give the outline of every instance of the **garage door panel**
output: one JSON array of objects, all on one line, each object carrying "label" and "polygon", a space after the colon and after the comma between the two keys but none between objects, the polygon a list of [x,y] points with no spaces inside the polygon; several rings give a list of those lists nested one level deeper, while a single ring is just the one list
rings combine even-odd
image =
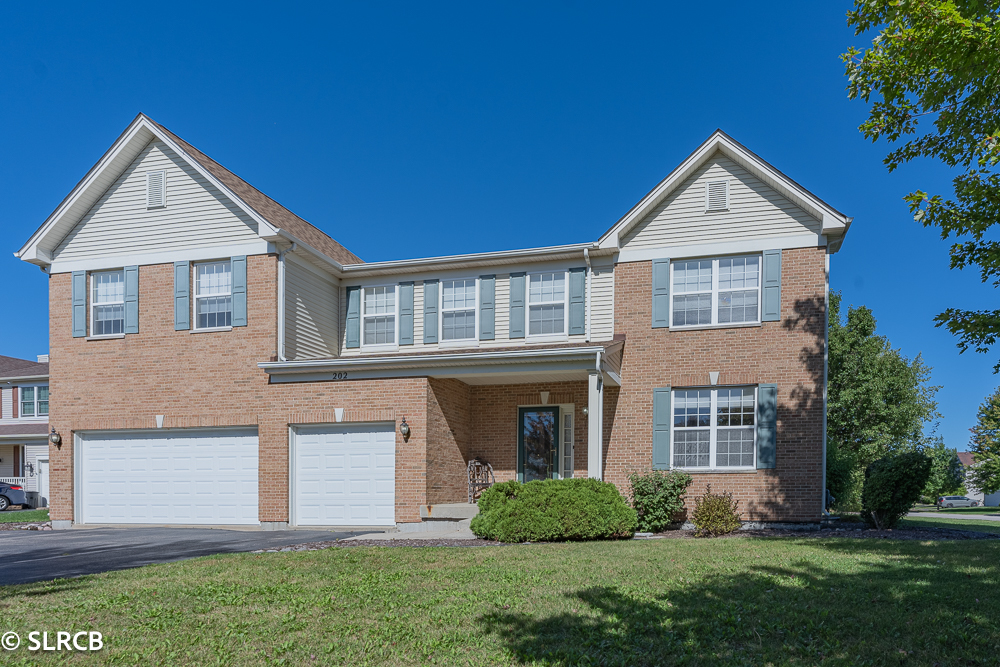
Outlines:
[{"label": "garage door panel", "polygon": [[258,443],[256,433],[251,431],[178,430],[159,433],[84,434],[81,444],[82,520],[87,523],[182,523],[205,524],[258,524]]},{"label": "garage door panel", "polygon": [[395,438],[394,425],[336,425],[302,428],[296,435],[293,467],[294,479],[294,516],[297,525],[393,525],[395,516],[394,494],[395,466]]}]

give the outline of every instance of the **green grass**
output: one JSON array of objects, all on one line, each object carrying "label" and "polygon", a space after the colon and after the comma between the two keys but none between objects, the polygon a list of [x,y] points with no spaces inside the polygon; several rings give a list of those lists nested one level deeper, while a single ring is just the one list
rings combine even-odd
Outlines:
[{"label": "green grass", "polygon": [[41,510],[19,511],[6,511],[0,512],[0,523],[21,522],[41,522],[49,520],[49,516],[48,509],[39,509]]},{"label": "green grass", "polygon": [[935,517],[906,517],[901,522],[901,527],[925,528],[946,528],[1000,534],[1000,522],[974,518],[966,519],[943,515],[939,518]]},{"label": "green grass", "polygon": [[[991,594],[1000,582],[1000,541],[929,542],[802,537],[791,539],[662,540],[475,548],[354,548],[295,553],[225,555],[80,578],[0,589],[1,630],[100,630],[105,636],[105,651],[85,658],[88,664],[143,665],[512,665],[928,665],[995,664],[1000,644],[1000,596]],[[3,656],[7,665],[49,664],[75,656],[26,652],[24,646]]]}]

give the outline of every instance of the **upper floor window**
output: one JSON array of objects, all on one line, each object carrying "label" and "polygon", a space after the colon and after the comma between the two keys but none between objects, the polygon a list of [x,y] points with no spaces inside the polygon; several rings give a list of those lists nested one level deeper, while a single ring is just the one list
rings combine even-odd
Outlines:
[{"label": "upper floor window", "polygon": [[672,327],[759,322],[760,317],[759,311],[760,297],[760,256],[754,256],[678,261],[671,263]]},{"label": "upper floor window", "polygon": [[528,335],[545,335],[564,334],[566,330],[566,272],[555,272],[529,275],[528,297],[529,312],[528,323]]},{"label": "upper floor window", "polygon": [[363,310],[363,345],[391,345],[396,344],[396,286],[384,286],[380,287],[364,287]]},{"label": "upper floor window", "polygon": [[22,417],[47,416],[49,412],[48,404],[49,386],[44,386],[20,387],[20,413]]},{"label": "upper floor window", "polygon": [[194,307],[195,311],[195,329],[223,328],[232,326],[232,268],[230,260],[208,263],[196,264],[196,277]]},{"label": "upper floor window", "polygon": [[673,395],[672,466],[679,468],[751,468],[755,467],[756,435],[755,423],[756,405],[756,393],[753,387],[674,390]]},{"label": "upper floor window", "polygon": [[476,337],[476,279],[471,279],[442,281],[442,303],[441,307],[442,317],[442,324],[441,341],[473,339]]},{"label": "upper floor window", "polygon": [[91,305],[91,335],[96,336],[124,334],[125,318],[125,310],[124,303],[125,295],[123,270],[107,271],[91,273],[92,294]]}]

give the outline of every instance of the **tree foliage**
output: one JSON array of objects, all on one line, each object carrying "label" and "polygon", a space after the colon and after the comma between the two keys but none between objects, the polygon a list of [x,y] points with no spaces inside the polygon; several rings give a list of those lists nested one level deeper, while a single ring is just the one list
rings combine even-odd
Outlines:
[{"label": "tree foliage", "polygon": [[960,493],[964,482],[964,470],[959,459],[957,450],[946,446],[942,438],[939,436],[928,439],[922,451],[931,459],[930,475],[922,494],[933,500],[940,496]]},{"label": "tree foliage", "polygon": [[845,320],[841,313],[841,294],[832,291],[829,312],[829,328],[827,485],[842,507],[858,503],[863,472],[870,463],[891,454],[918,449],[923,443],[923,426],[938,415],[934,396],[939,388],[928,384],[931,369],[923,363],[920,355],[910,361],[885,338],[876,334],[876,320],[871,310],[863,306],[849,308]]},{"label": "tree foliage", "polygon": [[862,518],[871,525],[879,529],[892,529],[919,498],[930,474],[931,466],[931,459],[921,452],[906,452],[879,459],[867,466],[865,470],[862,500]]},{"label": "tree foliage", "polygon": [[[855,0],[854,10],[848,13],[848,22],[859,35],[878,29],[870,47],[862,51],[852,46],[842,57],[847,68],[849,98],[871,102],[869,117],[859,128],[866,138],[901,143],[883,160],[890,171],[915,158],[930,157],[961,173],[953,179],[954,198],[917,190],[905,197],[917,222],[938,228],[943,239],[955,238],[951,251],[951,268],[979,267],[982,281],[1000,286],[1000,242],[989,238],[1000,218],[1000,0]],[[964,310],[951,307],[936,317],[937,326],[945,326],[959,338],[959,350],[988,351],[1000,334],[1000,310]]]},{"label": "tree foliage", "polygon": [[971,429],[972,436],[970,442],[975,464],[967,472],[967,480],[978,490],[987,494],[994,493],[1000,489],[1000,388],[999,388],[981,404],[978,410],[976,425]]}]

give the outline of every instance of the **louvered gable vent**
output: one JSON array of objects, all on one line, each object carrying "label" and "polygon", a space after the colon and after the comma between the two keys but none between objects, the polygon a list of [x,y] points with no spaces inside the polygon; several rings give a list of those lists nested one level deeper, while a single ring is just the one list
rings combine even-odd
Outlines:
[{"label": "louvered gable vent", "polygon": [[706,211],[724,211],[729,209],[729,194],[728,181],[710,181],[706,183]]},{"label": "louvered gable vent", "polygon": [[147,173],[147,208],[155,208],[165,206],[165,171],[153,171]]}]

